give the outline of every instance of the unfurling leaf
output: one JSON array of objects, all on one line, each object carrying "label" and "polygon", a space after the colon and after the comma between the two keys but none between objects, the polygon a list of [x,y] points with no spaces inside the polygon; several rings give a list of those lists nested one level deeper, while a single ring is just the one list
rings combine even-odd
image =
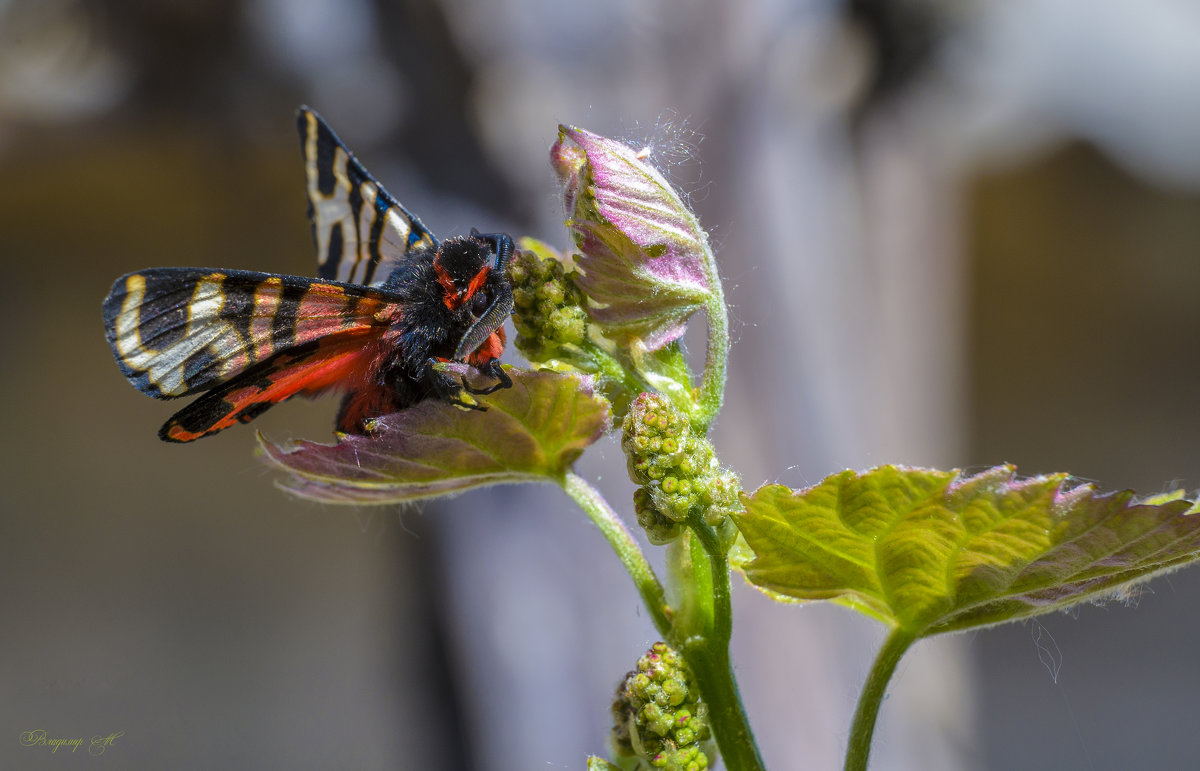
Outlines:
[{"label": "unfurling leaf", "polygon": [[558,481],[587,446],[597,440],[610,426],[608,402],[593,393],[590,378],[546,372],[524,372],[507,368],[514,386],[477,399],[487,411],[465,410],[439,399],[428,399],[408,409],[376,420],[373,435],[345,435],[334,446],[304,441],[288,450],[259,438],[268,459],[292,474],[280,485],[301,496],[334,503],[379,504],[409,501],[457,492],[484,485],[530,481]]},{"label": "unfurling leaf", "polygon": [[577,284],[592,301],[586,310],[607,336],[623,345],[654,351],[682,336],[686,320],[712,296],[716,270],[707,236],[693,213],[663,176],[633,149],[621,143],[578,128],[560,127],[559,139],[551,151],[551,161],[563,184],[567,222],[580,253],[575,262],[584,271]]},{"label": "unfurling leaf", "polygon": [[545,243],[526,237],[519,240],[520,249],[514,254],[508,268],[514,299],[513,323],[517,333],[515,345],[536,368],[564,372],[580,372],[594,377],[598,388],[609,401],[617,418],[623,416],[631,400],[644,390],[655,390],[667,394],[679,409],[691,415],[697,407],[690,371],[678,343],[670,343],[652,352],[641,345],[619,346],[604,335],[604,331],[590,320],[587,297],[579,286],[581,275],[574,267],[570,256],[560,254]]},{"label": "unfurling leaf", "polygon": [[734,516],[755,557],[740,565],[748,581],[772,594],[799,600],[833,599],[921,637],[1020,619],[1115,593],[1127,584],[1193,562],[1200,556],[1200,519],[1192,502],[1176,495],[1137,500],[1131,491],[1099,495],[1089,485],[1071,486],[1065,473],[1017,480],[1012,466],[1001,466],[967,478],[952,472],[885,466],[861,473],[845,471],[801,492],[771,484],[744,498],[746,512]]}]

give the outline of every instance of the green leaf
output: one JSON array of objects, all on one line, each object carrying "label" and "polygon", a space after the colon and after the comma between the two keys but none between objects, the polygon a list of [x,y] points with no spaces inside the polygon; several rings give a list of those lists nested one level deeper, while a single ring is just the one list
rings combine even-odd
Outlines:
[{"label": "green leaf", "polygon": [[400,412],[377,419],[372,436],[344,435],[334,446],[304,441],[287,450],[259,438],[268,459],[291,474],[280,486],[304,497],[333,503],[380,504],[403,502],[463,491],[477,486],[528,481],[559,481],[584,449],[607,431],[610,421],[608,403],[593,392],[590,378],[546,372],[526,372],[507,368],[514,386],[477,398],[487,411],[467,411],[441,400],[429,399]]},{"label": "green leaf", "polygon": [[845,471],[801,492],[771,484],[744,498],[746,512],[734,517],[755,557],[739,565],[750,582],[780,598],[800,600],[833,599],[899,628],[924,636],[1016,620],[1115,594],[1126,584],[1196,561],[1200,547],[1200,516],[1192,516],[1197,507],[1178,493],[1139,500],[1129,491],[1099,495],[1089,485],[1071,486],[1065,473],[1017,480],[1013,466],[1000,466],[967,478],[952,472],[887,466],[861,473]]}]

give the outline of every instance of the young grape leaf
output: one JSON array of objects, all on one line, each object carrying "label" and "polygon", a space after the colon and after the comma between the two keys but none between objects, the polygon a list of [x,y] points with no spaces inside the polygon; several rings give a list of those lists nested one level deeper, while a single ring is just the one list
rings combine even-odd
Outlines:
[{"label": "young grape leaf", "polygon": [[409,501],[457,492],[483,485],[529,481],[556,481],[562,477],[585,448],[605,433],[610,421],[607,401],[593,393],[591,378],[547,372],[527,372],[506,368],[514,385],[478,399],[487,411],[468,411],[438,399],[427,399],[408,409],[377,419],[372,435],[344,435],[334,446],[304,441],[288,450],[259,438],[268,459],[291,474],[280,486],[301,496],[332,503],[381,504]]},{"label": "young grape leaf", "polygon": [[746,511],[734,518],[755,556],[740,563],[747,580],[774,596],[798,600],[832,599],[921,637],[1011,621],[1116,594],[1126,585],[1190,563],[1200,558],[1200,516],[1193,515],[1199,506],[1177,494],[1137,500],[1131,491],[1098,495],[1089,485],[1072,486],[1065,473],[1017,480],[1013,466],[1000,466],[966,478],[956,472],[886,466],[863,472],[843,471],[808,489],[797,491],[771,484],[744,498]]},{"label": "young grape leaf", "polygon": [[678,193],[644,155],[620,142],[574,127],[560,126],[559,139],[551,149],[551,161],[563,185],[567,222],[580,253],[575,260],[583,272],[577,283],[593,303],[586,308],[595,323],[612,339],[625,346],[641,346],[652,352],[682,336],[688,316],[702,308],[713,293],[714,259],[708,236]]}]

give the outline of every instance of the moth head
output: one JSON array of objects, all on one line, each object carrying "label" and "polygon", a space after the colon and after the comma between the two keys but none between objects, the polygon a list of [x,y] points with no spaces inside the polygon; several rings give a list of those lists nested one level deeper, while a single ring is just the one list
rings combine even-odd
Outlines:
[{"label": "moth head", "polygon": [[469,324],[455,351],[454,359],[461,360],[481,346],[503,323],[513,308],[512,290],[507,278],[507,266],[513,250],[512,238],[505,234],[481,234],[473,230],[470,236],[451,238],[442,244],[434,264],[443,292],[443,301],[448,309],[461,313]]}]

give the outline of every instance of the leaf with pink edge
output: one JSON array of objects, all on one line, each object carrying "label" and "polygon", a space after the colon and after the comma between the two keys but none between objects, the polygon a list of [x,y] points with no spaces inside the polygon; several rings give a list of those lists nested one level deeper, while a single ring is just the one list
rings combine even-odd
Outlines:
[{"label": "leaf with pink edge", "polygon": [[920,637],[1017,620],[1119,593],[1131,583],[1192,563],[1200,556],[1200,520],[1194,503],[1177,494],[1137,500],[1131,491],[1098,495],[1090,485],[1073,486],[1065,473],[1018,480],[1012,466],[1000,466],[966,478],[957,472],[885,466],[865,472],[843,471],[804,491],[771,484],[744,498],[745,512],[734,517],[754,555],[739,564],[748,581],[771,594],[793,600],[833,599]]},{"label": "leaf with pink edge", "polygon": [[681,337],[687,319],[711,297],[716,274],[714,258],[705,231],[672,186],[646,159],[627,145],[578,128],[563,126],[551,151],[552,163],[563,184],[567,222],[580,253],[575,262],[583,272],[578,284],[593,302],[587,312],[607,336],[623,344],[639,344],[651,352]]}]

